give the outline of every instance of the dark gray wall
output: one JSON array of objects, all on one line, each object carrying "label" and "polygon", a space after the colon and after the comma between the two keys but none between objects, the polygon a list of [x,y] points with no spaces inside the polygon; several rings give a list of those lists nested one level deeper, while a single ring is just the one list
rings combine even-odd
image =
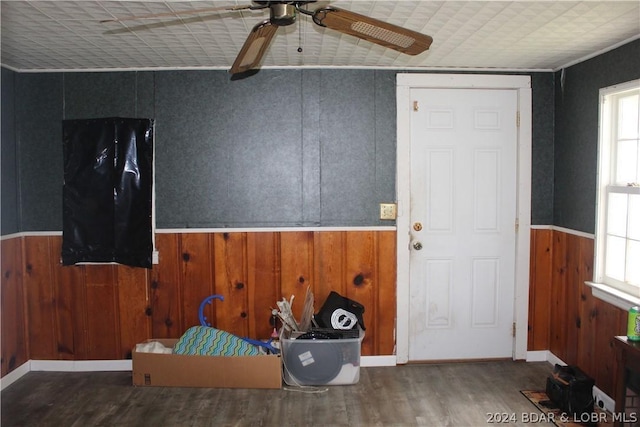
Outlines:
[{"label": "dark gray wall", "polygon": [[213,227],[388,225],[378,219],[378,203],[394,201],[395,195],[395,71],[334,70],[265,70],[250,79],[232,82],[225,71],[114,72],[110,73],[10,73],[16,82],[15,94],[3,95],[3,103],[16,102],[15,117],[14,145],[8,137],[7,152],[15,149],[19,170],[13,174],[20,185],[20,200],[17,204],[20,231],[60,230],[62,174],[61,121],[65,119],[118,116],[156,118],[156,159],[157,227],[162,228]]},{"label": "dark gray wall", "polygon": [[[394,73],[381,71],[265,70],[247,80],[230,81],[227,72],[208,71],[155,72],[157,219],[160,228],[271,226],[350,226],[383,224],[377,217],[377,203],[395,200],[395,103]],[[378,123],[383,123],[392,130],[377,131]],[[391,112],[386,106],[390,103],[394,106]]]},{"label": "dark gray wall", "polygon": [[[3,158],[20,165],[17,170],[3,169],[3,191],[6,174],[15,199],[2,206],[3,232],[60,230],[62,174],[61,121],[66,119],[119,116],[156,118],[156,163],[157,227],[162,228],[180,228],[286,226],[353,226],[394,225],[378,219],[378,203],[395,201],[396,111],[395,70],[265,70],[246,80],[230,81],[226,71],[174,71],[86,73],[15,73],[3,70],[15,81],[15,90],[3,89],[3,119],[6,105],[15,104],[15,128],[4,128],[8,121],[3,120]],[[532,220],[534,224],[551,224],[553,208],[553,110],[554,82],[552,73],[533,73],[532,77],[533,97],[533,131]],[[8,223],[5,227],[5,209]]]},{"label": "dark gray wall", "polygon": [[592,234],[595,229],[595,215],[599,106],[599,89],[620,83],[640,78],[640,39],[619,48],[568,68],[564,72],[558,71],[555,76],[555,186],[553,204],[555,225]]},{"label": "dark gray wall", "polygon": [[535,225],[548,225],[553,224],[553,192],[554,160],[554,112],[553,108],[554,90],[554,81],[551,73],[535,73],[531,75],[532,93],[532,143],[531,222]]},{"label": "dark gray wall", "polygon": [[16,123],[19,193],[19,211],[20,231],[62,231],[62,131],[63,105],[63,75],[58,73],[52,74],[29,74],[17,73],[16,78]]},{"label": "dark gray wall", "polygon": [[1,74],[1,114],[0,121],[1,125],[0,172],[1,193],[0,205],[2,209],[0,213],[1,223],[1,234],[4,235],[19,232],[20,226],[18,219],[18,191],[16,141],[15,120],[15,73],[2,67]]}]

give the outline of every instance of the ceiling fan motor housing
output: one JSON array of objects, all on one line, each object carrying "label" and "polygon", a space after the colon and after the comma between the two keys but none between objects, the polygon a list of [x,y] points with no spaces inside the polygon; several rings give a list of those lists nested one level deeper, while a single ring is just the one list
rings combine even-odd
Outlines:
[{"label": "ceiling fan motor housing", "polygon": [[292,4],[276,3],[274,4],[270,4],[270,20],[272,24],[280,26],[287,26],[292,24],[296,22],[297,13],[296,6]]},{"label": "ceiling fan motor housing", "polygon": [[279,1],[261,0],[254,0],[253,3],[259,5],[260,8],[264,8],[269,7],[270,11],[270,22],[275,25],[280,26],[286,26],[294,24],[296,21],[298,8],[309,3],[314,3],[318,0]]}]

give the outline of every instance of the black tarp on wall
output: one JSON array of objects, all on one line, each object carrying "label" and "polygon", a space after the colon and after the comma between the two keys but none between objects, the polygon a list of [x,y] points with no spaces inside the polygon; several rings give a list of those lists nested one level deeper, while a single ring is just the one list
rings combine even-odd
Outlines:
[{"label": "black tarp on wall", "polygon": [[132,266],[151,268],[153,246],[152,229],[153,133],[153,120],[132,118],[99,118],[101,119],[63,120],[63,148],[64,170],[63,201],[63,231],[62,260],[64,266],[84,262],[114,262]]}]

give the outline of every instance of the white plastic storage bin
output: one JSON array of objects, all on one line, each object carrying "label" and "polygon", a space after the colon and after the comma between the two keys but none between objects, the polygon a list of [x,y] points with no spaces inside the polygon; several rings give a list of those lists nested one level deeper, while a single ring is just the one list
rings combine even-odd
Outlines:
[{"label": "white plastic storage bin", "polygon": [[283,375],[285,383],[292,386],[313,385],[345,385],[358,383],[359,379],[361,348],[361,344],[364,337],[364,331],[359,329],[357,338],[327,339],[298,339],[293,335],[284,334],[281,338],[282,357],[284,368]]}]

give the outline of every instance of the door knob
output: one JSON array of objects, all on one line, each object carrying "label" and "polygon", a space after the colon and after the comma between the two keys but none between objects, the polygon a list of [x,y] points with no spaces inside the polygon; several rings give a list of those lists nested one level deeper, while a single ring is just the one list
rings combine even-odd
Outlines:
[{"label": "door knob", "polygon": [[413,248],[416,250],[421,250],[422,248],[422,244],[419,242],[414,242],[413,244]]}]

